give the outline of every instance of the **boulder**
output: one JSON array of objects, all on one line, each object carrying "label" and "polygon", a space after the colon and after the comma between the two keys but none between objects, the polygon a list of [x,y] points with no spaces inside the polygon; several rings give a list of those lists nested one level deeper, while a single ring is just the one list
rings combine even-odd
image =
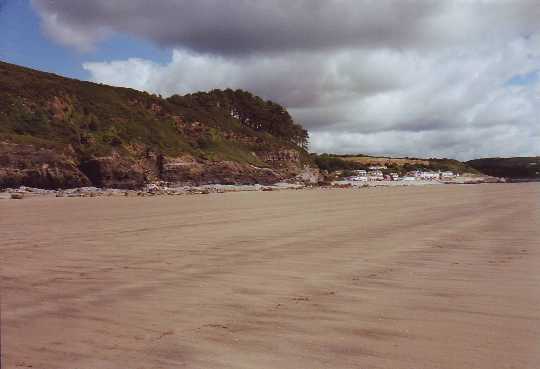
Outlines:
[{"label": "boulder", "polygon": [[303,169],[295,178],[297,181],[302,182],[308,184],[317,184],[321,182],[324,182],[324,176],[323,176],[318,168],[308,167],[310,166],[305,166]]}]

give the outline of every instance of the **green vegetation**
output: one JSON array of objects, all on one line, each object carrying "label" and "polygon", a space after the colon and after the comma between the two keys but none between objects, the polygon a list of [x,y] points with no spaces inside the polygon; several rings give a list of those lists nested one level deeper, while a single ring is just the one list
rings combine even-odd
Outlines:
[{"label": "green vegetation", "polygon": [[0,62],[0,141],[31,144],[37,147],[72,150],[80,158],[109,155],[114,151],[129,156],[135,152],[148,151],[170,155],[188,153],[196,157],[213,160],[228,160],[259,165],[265,165],[252,153],[281,149],[298,150],[303,160],[310,161],[306,150],[308,139],[307,131],[294,122],[286,110],[278,104],[264,100],[245,91],[219,90],[182,96],[176,95],[166,99],[145,92],[79,81]]},{"label": "green vegetation", "polygon": [[344,171],[358,170],[363,169],[368,169],[364,165],[351,161],[344,160],[339,156],[324,153],[319,155],[313,153],[312,156],[313,160],[320,170],[324,170],[329,172]]},{"label": "green vegetation", "polygon": [[280,138],[300,147],[307,149],[308,141],[308,135],[307,131],[293,121],[289,113],[281,106],[271,101],[265,101],[259,97],[253,95],[247,91],[227,89],[223,91],[219,90],[214,90],[208,93],[199,93],[182,96],[175,95],[168,99],[171,103],[188,109],[193,116],[188,115],[188,117],[195,118],[195,112],[189,108],[195,106],[204,107],[205,114],[210,115],[206,118],[213,119],[212,114],[221,113],[225,112],[228,116],[223,118],[231,119],[231,117],[237,120],[245,127],[257,132],[265,132],[275,137]]},{"label": "green vegetation", "polygon": [[436,171],[450,171],[454,173],[464,174],[462,173],[480,174],[476,169],[464,163],[454,159],[447,159],[431,158],[426,160],[428,164],[404,164],[399,170],[405,172],[417,170]]},{"label": "green vegetation", "polygon": [[503,158],[489,158],[472,160],[467,162],[467,164],[488,175],[499,177],[504,177],[514,179],[540,179],[540,157],[525,157]]},{"label": "green vegetation", "polygon": [[408,172],[417,170],[426,171],[451,171],[455,173],[468,173],[479,174],[478,170],[462,162],[452,159],[444,159],[432,158],[428,159],[412,158],[402,158],[376,157],[358,154],[354,155],[341,155],[325,154],[317,155],[313,154],[312,157],[314,162],[321,168],[330,172],[341,171],[348,173],[352,170],[367,169],[371,166],[378,166],[383,165],[388,168],[382,171],[385,175],[394,172],[402,175]]}]

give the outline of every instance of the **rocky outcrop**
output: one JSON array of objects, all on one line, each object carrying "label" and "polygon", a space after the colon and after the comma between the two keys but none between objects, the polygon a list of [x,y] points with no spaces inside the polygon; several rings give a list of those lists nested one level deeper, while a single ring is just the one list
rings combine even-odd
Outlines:
[{"label": "rocky outcrop", "polygon": [[8,143],[0,143],[0,188],[4,187],[17,187],[22,185],[48,189],[81,187],[88,186],[92,183],[87,176],[81,172],[77,165],[69,155],[63,154],[51,149],[41,149],[37,150],[34,146]]},{"label": "rocky outcrop", "polygon": [[300,156],[297,150],[278,150],[274,151],[264,152],[260,155],[264,161],[276,165],[294,163],[292,164],[296,163],[300,160]]},{"label": "rocky outcrop", "polygon": [[279,149],[281,150],[265,151],[259,152],[257,156],[271,167],[279,171],[286,178],[293,178],[297,175],[303,170],[303,166],[299,152],[295,150],[287,149]]},{"label": "rocky outcrop", "polygon": [[131,160],[123,158],[118,155],[112,155],[114,156],[94,158],[81,162],[80,169],[90,180],[92,184],[97,187],[116,188],[133,189],[142,187],[146,182],[145,172],[144,168],[139,165],[135,162]]},{"label": "rocky outcrop", "polygon": [[325,181],[325,177],[324,176],[320,171],[319,169],[306,166],[295,178],[295,180],[303,183],[310,184],[316,184],[321,183]]},{"label": "rocky outcrop", "polygon": [[[0,143],[0,188],[25,186],[48,189],[58,189],[91,186],[104,188],[137,189],[150,182],[162,181],[177,185],[188,185],[225,184],[229,185],[258,184],[269,185],[295,176],[300,171],[299,162],[280,161],[281,167],[275,162],[273,167],[260,167],[249,164],[230,161],[214,161],[197,158],[187,154],[176,157],[169,157],[150,152],[142,152],[137,155],[129,156],[114,153],[108,156],[85,159],[79,161],[73,153],[60,153],[51,149],[38,149],[31,145]],[[298,180],[312,183],[314,174],[305,168]],[[276,157],[286,158],[276,153]]]},{"label": "rocky outcrop", "polygon": [[277,172],[268,168],[262,168],[247,164],[229,161],[221,161],[219,162],[198,160],[188,155],[176,158],[166,157],[162,158],[161,172],[160,176],[163,181],[179,184],[191,185],[214,184],[269,184],[277,182],[284,177]]}]

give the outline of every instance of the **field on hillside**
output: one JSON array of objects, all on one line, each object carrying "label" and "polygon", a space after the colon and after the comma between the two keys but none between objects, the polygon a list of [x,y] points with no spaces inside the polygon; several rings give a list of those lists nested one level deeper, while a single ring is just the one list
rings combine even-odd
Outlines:
[{"label": "field on hillside", "polygon": [[409,158],[377,157],[365,155],[344,155],[322,154],[313,158],[319,167],[328,171],[362,169],[366,169],[372,166],[386,166],[389,171],[394,171],[403,174],[409,171],[421,170],[436,171],[451,171],[455,173],[476,175],[481,174],[479,171],[466,163],[454,159],[422,158]]},{"label": "field on hillside", "polygon": [[350,161],[365,165],[371,165],[380,166],[384,165],[389,166],[403,166],[407,164],[412,165],[429,165],[429,160],[425,159],[400,158],[382,157],[360,156],[343,156],[341,157],[343,160]]}]

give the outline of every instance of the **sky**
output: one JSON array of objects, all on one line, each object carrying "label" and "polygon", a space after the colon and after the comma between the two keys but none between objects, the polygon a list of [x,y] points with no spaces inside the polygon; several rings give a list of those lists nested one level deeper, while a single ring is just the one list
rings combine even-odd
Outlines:
[{"label": "sky", "polygon": [[449,157],[463,159],[497,156],[540,156],[540,1],[516,0],[441,1],[325,0],[0,0],[0,60],[80,79],[143,90],[167,96],[217,88],[241,88],[286,106],[295,120],[310,131],[310,150],[317,152],[352,153],[398,156]]}]

